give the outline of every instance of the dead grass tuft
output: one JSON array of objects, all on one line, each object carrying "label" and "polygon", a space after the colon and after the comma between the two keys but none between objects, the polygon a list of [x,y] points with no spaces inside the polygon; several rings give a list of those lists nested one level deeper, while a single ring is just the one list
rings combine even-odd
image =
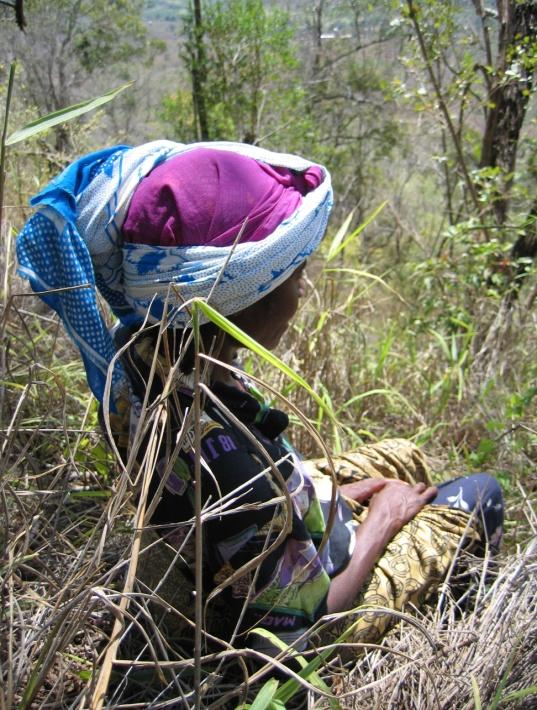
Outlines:
[{"label": "dead grass tuft", "polygon": [[510,707],[531,708],[537,704],[537,541],[535,536],[525,549],[502,560],[492,583],[483,583],[470,608],[462,613],[453,600],[447,600],[440,608],[432,609],[422,621],[436,643],[436,651],[432,653],[430,643],[413,627],[403,624],[388,636],[382,649],[370,650],[341,683],[340,692],[343,707],[358,710],[376,708],[430,709],[434,708],[457,709]]}]

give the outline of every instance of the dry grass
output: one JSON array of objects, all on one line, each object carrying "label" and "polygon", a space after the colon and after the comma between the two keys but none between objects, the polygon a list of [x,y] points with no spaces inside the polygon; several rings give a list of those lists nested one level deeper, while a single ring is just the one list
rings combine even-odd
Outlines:
[{"label": "dry grass", "polygon": [[431,609],[422,622],[434,641],[435,647],[415,628],[403,623],[385,641],[386,649],[369,651],[342,682],[343,707],[356,709],[375,708],[458,708],[535,707],[537,703],[537,539],[535,535],[525,549],[504,558],[498,563],[494,581],[481,584],[469,608],[461,614],[453,600],[444,601],[440,609]]},{"label": "dry grass", "polygon": [[[343,426],[337,431],[302,394],[276,376],[272,383],[310,415],[326,440],[343,449],[375,437],[417,435],[432,455],[438,473],[480,466],[500,472],[508,497],[507,547],[493,580],[479,582],[469,608],[461,615],[449,600],[419,619],[434,641],[434,649],[420,631],[404,622],[389,635],[382,649],[371,649],[353,667],[338,668],[333,661],[320,672],[338,690],[344,708],[435,708],[497,707],[496,701],[536,685],[536,520],[531,505],[536,489],[536,419],[530,396],[537,349],[535,315],[521,303],[500,323],[497,304],[484,301],[473,328],[488,335],[467,340],[457,333],[451,361],[432,332],[408,333],[414,313],[386,285],[357,278],[345,285],[322,275],[284,356],[328,400]],[[0,708],[61,708],[89,706],[100,676],[108,707],[185,707],[193,705],[194,665],[191,646],[176,641],[182,614],[169,603],[169,587],[178,586],[167,572],[170,558],[157,570],[157,548],[164,544],[142,538],[144,497],[133,507],[130,470],[120,472],[102,446],[93,405],[87,397],[82,368],[54,318],[29,298],[6,299],[1,328],[4,343],[0,480],[1,672]],[[273,671],[273,661],[255,673],[248,661],[256,654],[215,642],[200,661],[204,705],[234,707],[247,692],[249,683]],[[308,434],[299,426],[295,442],[308,454],[319,454]],[[471,457],[485,439],[493,441],[489,452],[485,446],[480,460]],[[4,274],[7,295],[21,286]],[[309,706],[324,706],[326,701],[310,692]],[[146,559],[157,574],[150,581],[143,571]],[[511,703],[531,708],[535,695]],[[107,654],[114,626],[118,645]],[[4,269],[12,273],[12,252]],[[459,362],[466,347],[468,361]]]}]

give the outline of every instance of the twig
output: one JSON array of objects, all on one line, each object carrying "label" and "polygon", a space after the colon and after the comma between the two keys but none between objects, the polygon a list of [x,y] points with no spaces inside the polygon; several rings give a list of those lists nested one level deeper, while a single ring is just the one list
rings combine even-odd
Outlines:
[{"label": "twig", "polygon": [[6,143],[9,117],[16,66],[16,62],[12,62],[10,66],[5,106],[4,122],[0,146],[0,234],[1,234],[3,222],[3,206],[5,178]]},{"label": "twig", "polygon": [[203,542],[202,515],[201,451],[201,410],[200,351],[199,310],[195,308],[193,314],[192,331],[193,329],[195,350],[194,359],[194,396],[193,401],[194,423],[194,446],[195,450],[194,469],[195,545],[195,615],[194,656],[194,681],[195,703],[196,710],[201,709],[201,670],[203,610],[202,589],[203,575]]},{"label": "twig", "polygon": [[[456,151],[459,165],[463,173],[466,184],[476,211],[480,214],[482,210],[474,183],[469,173],[463,153],[460,141],[441,89],[439,82],[433,70],[421,28],[417,16],[417,10],[414,0],[407,0],[408,11],[414,27],[426,69],[433,87],[441,110],[444,117],[452,140]],[[487,228],[483,226],[483,231],[488,238]]]}]

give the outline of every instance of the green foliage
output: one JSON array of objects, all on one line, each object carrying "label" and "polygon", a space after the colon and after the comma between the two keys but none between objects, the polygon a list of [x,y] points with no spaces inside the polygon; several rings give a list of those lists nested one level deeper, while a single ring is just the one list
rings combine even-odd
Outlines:
[{"label": "green foliage", "polygon": [[[97,95],[120,83],[119,74],[125,83],[129,80],[133,56],[141,63],[148,58],[151,47],[141,15],[142,0],[122,0],[112,3],[101,0],[82,0],[75,2],[68,0],[33,0],[25,4],[27,27],[25,34],[8,24],[0,24],[0,62],[17,58],[21,68],[21,78],[19,102],[38,114],[53,113],[69,105],[78,103],[88,96]],[[69,127],[61,126],[54,130],[55,149],[61,152],[72,145]]]},{"label": "green foliage", "polygon": [[[251,632],[268,640],[278,650],[288,654],[300,667],[298,676],[307,681],[312,686],[322,691],[325,695],[331,710],[341,710],[341,706],[337,699],[333,696],[329,688],[316,671],[335,652],[333,647],[320,652],[312,661],[307,662],[305,658],[291,649],[273,633],[264,629],[256,628]],[[269,710],[277,710],[277,708],[285,708],[287,703],[300,691],[303,686],[297,678],[290,678],[280,686],[278,681],[267,681],[260,690],[250,708],[252,710],[257,707],[257,703],[264,703],[259,707],[265,707]],[[343,641],[350,633],[344,631],[339,640]]]},{"label": "green foliage", "polygon": [[189,3],[188,0],[145,0],[143,4],[143,18],[147,21],[151,22],[156,21],[161,21],[176,22],[178,18],[183,16],[188,10]]},{"label": "green foliage", "polygon": [[[296,123],[304,97],[303,89],[291,80],[299,63],[292,43],[294,32],[288,15],[275,7],[266,7],[261,0],[227,0],[204,5],[202,40],[204,48],[203,85],[211,139],[222,139],[254,142],[274,133],[287,135],[283,142],[290,140],[288,135],[299,132]],[[180,92],[166,98],[163,118],[171,123],[175,134],[182,139],[193,137],[192,103],[187,101],[184,93]],[[190,72],[195,61],[195,33],[193,17],[188,16],[185,26],[187,38],[183,59]],[[298,119],[299,128],[304,129],[304,124]]]}]

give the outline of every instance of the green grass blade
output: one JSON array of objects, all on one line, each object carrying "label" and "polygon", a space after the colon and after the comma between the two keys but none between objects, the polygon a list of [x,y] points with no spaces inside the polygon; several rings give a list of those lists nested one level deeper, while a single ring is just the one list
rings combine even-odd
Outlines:
[{"label": "green grass blade", "polygon": [[313,398],[320,408],[325,412],[332,422],[337,423],[334,413],[326,401],[321,398],[304,379],[285,363],[270,351],[264,347],[204,301],[199,299],[194,299],[193,304],[193,308],[199,308],[206,317],[244,346],[259,356],[269,364],[277,368],[283,373],[292,381],[307,391],[309,395]]},{"label": "green grass blade", "polygon": [[279,681],[275,679],[269,679],[262,687],[254,700],[250,706],[250,710],[268,710],[273,703],[273,699],[279,685]]},{"label": "green grass blade", "polygon": [[[319,679],[323,684],[323,690],[326,686],[320,678],[316,672],[320,665],[325,662],[332,653],[334,649],[330,648],[323,651],[299,671],[298,675],[313,684],[316,684],[314,679]],[[285,705],[300,689],[300,685],[297,680],[291,678],[280,687],[274,697]],[[335,697],[332,697],[327,700],[332,710],[341,710],[341,706]]]},{"label": "green grass blade", "polygon": [[369,279],[381,285],[396,296],[401,302],[406,304],[405,299],[381,277],[375,274],[365,271],[347,267],[333,267],[331,268],[326,268],[323,270],[327,273],[344,273]]},{"label": "green grass blade", "polygon": [[5,177],[6,147],[6,140],[9,118],[16,68],[16,62],[12,62],[10,67],[7,90],[4,109],[4,117],[1,137],[0,142],[0,226],[3,222],[4,196]]},{"label": "green grass blade", "polygon": [[520,639],[518,643],[511,652],[508,658],[506,666],[488,710],[497,710],[503,700],[503,692],[508,680],[514,663],[516,652],[521,643]]},{"label": "green grass blade", "polygon": [[12,145],[34,136],[59,124],[73,119],[97,108],[107,103],[112,100],[120,93],[133,84],[133,82],[129,82],[98,97],[93,99],[87,100],[46,115],[28,124],[21,129],[11,134],[6,140],[5,145]]},{"label": "green grass blade", "polygon": [[354,210],[352,210],[341,226],[338,230],[331,242],[327,254],[326,261],[330,261],[338,252],[340,246],[344,239],[346,235],[354,215]]},{"label": "green grass blade", "polygon": [[471,677],[472,691],[474,703],[474,710],[482,710],[482,705],[481,701],[480,692],[476,679],[473,674]]},{"label": "green grass blade", "polygon": [[[289,651],[289,646],[273,633],[263,628],[255,628],[252,632],[264,638],[268,639],[271,643],[282,651]],[[318,674],[313,670],[306,679],[313,685],[318,688],[331,695],[330,689]],[[303,670],[308,667],[308,663],[302,655],[293,653],[293,660],[297,662]],[[294,689],[293,683],[296,687],[295,692],[299,691],[300,685],[294,678],[288,681]],[[334,699],[329,702],[335,710],[339,710],[339,703]],[[276,700],[283,702],[277,695]]]},{"label": "green grass blade", "polygon": [[450,362],[452,361],[451,352],[446,339],[442,334],[432,328],[428,330],[436,339],[439,344],[442,351],[447,361]]},{"label": "green grass blade", "polygon": [[537,685],[533,685],[507,694],[500,700],[500,704],[506,704],[510,702],[523,699],[531,695],[537,695]]},{"label": "green grass blade", "polygon": [[333,259],[353,240],[377,217],[387,204],[387,201],[383,201],[364,222],[357,227],[346,239],[336,246],[334,248],[334,243],[340,232],[345,228],[345,232],[352,218],[352,213],[346,220],[334,239],[330,247],[329,254],[327,258],[327,263]]},{"label": "green grass blade", "polygon": [[389,400],[395,398],[408,408],[409,411],[416,415],[418,414],[417,410],[411,405],[409,400],[396,390],[392,389],[381,388],[377,389],[372,389],[354,396],[345,402],[336,410],[335,414],[336,416],[340,414],[354,403],[375,395],[384,396]]}]

